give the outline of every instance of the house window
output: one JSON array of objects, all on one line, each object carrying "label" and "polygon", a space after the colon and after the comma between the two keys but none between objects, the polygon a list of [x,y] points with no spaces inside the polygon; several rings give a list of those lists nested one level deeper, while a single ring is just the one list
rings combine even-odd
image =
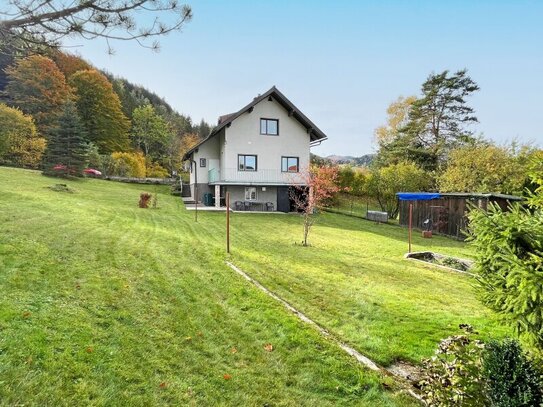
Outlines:
[{"label": "house window", "polygon": [[282,172],[299,172],[299,158],[297,157],[282,157],[281,168],[282,168]]},{"label": "house window", "polygon": [[206,167],[206,158],[200,158],[200,167]]},{"label": "house window", "polygon": [[238,155],[238,170],[241,171],[257,171],[257,156],[255,155]]},{"label": "house window", "polygon": [[279,133],[279,120],[277,119],[269,119],[261,118],[260,121],[260,134],[265,135],[278,135]]},{"label": "house window", "polygon": [[257,198],[257,188],[255,187],[245,187],[245,200],[251,201],[252,200],[256,200]]}]

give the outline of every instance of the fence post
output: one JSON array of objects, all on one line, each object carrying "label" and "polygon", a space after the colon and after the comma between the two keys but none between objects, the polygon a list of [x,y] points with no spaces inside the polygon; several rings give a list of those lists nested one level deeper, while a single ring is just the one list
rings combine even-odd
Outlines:
[{"label": "fence post", "polygon": [[412,219],[413,205],[410,201],[409,206],[409,226],[408,231],[409,249],[409,253],[411,253],[411,246],[412,228]]},{"label": "fence post", "polygon": [[229,255],[230,251],[230,194],[227,190],[226,195],[226,244],[227,252]]}]

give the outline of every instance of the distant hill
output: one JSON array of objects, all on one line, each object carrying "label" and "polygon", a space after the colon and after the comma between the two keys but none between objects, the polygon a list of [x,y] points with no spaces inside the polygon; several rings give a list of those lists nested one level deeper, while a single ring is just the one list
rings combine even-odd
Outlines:
[{"label": "distant hill", "polygon": [[375,154],[368,154],[358,157],[350,156],[330,155],[324,158],[330,161],[339,164],[349,164],[357,166],[370,166],[373,161],[375,157]]}]

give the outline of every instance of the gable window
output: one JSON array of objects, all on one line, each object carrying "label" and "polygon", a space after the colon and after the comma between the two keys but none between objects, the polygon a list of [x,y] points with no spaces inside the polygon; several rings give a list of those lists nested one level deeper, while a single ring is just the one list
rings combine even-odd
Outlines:
[{"label": "gable window", "polygon": [[263,135],[278,135],[279,133],[279,120],[277,119],[271,119],[261,118],[260,121],[260,134]]},{"label": "gable window", "polygon": [[245,200],[251,201],[252,200],[256,200],[257,198],[257,188],[255,187],[245,187]]},{"label": "gable window", "polygon": [[206,158],[200,158],[200,167],[206,167]]},{"label": "gable window", "polygon": [[257,171],[257,156],[255,155],[238,155],[238,170],[241,171]]},{"label": "gable window", "polygon": [[281,168],[282,172],[299,172],[299,158],[297,157],[282,157]]}]

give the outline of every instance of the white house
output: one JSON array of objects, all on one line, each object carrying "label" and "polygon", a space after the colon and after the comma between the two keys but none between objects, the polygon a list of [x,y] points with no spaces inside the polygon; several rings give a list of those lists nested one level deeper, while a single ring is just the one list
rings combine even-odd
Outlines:
[{"label": "white house", "polygon": [[226,191],[230,192],[230,206],[234,209],[244,209],[275,210],[288,212],[291,208],[289,189],[293,184],[303,185],[303,178],[299,173],[310,166],[310,147],[319,144],[328,137],[274,86],[269,90],[256,98],[237,112],[220,117],[217,125],[205,139],[185,154],[184,159],[190,162],[190,181],[192,198],[204,202],[204,194],[212,194],[215,199],[215,206],[223,205]]}]

